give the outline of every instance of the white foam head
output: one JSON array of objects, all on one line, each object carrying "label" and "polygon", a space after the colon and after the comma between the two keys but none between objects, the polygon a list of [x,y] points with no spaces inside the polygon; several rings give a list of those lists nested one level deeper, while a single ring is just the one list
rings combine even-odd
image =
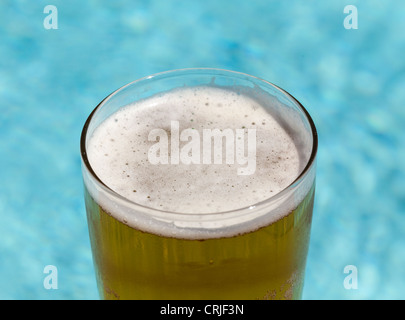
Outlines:
[{"label": "white foam head", "polygon": [[[293,210],[297,202],[279,198],[285,204],[276,203],[271,215],[265,214],[271,209],[259,204],[265,203],[267,199],[274,197],[291,184],[299,175],[308,161],[309,153],[300,150],[301,137],[294,137],[288,128],[258,99],[229,90],[208,86],[173,90],[126,106],[110,116],[96,128],[87,144],[88,161],[98,178],[109,188],[138,207],[137,214],[131,213],[130,204],[122,201],[122,206],[110,199],[111,195],[99,190],[92,194],[103,208],[117,218],[133,227],[160,234],[190,238],[203,238],[215,236],[229,236],[260,224],[274,222]],[[215,148],[221,147],[222,164],[215,164],[213,156],[211,163],[204,163],[204,150],[203,136],[207,129],[221,134],[227,130],[234,133],[231,141],[236,144],[238,139],[244,139],[244,156],[248,154],[248,132],[255,132],[254,171],[249,174],[238,174],[248,167],[248,162],[239,161],[235,152],[233,161],[226,161],[226,137],[220,145],[212,144],[211,155],[215,154]],[[165,158],[161,147],[155,155],[161,160],[167,158],[167,164],[151,163],[150,156],[152,147],[163,146],[164,134],[151,140],[150,132],[167,133],[168,152]],[[184,152],[191,156],[190,142],[198,138],[202,139],[199,145],[199,157],[193,157],[196,163],[184,164],[176,153]],[[184,141],[172,131],[176,128],[180,134],[184,131],[195,134]],[[153,213],[160,217],[148,220],[148,215]],[[219,218],[221,212],[227,212],[225,220]],[[281,104],[275,99],[271,104]],[[249,210],[249,214],[240,214]],[[252,207],[256,207],[254,215]]]}]

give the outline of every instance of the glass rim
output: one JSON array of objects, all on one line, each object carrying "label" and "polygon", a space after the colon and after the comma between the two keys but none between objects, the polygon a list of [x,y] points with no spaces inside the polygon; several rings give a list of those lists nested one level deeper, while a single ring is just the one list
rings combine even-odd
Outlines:
[{"label": "glass rim", "polygon": [[[81,133],[80,142],[80,151],[82,164],[98,187],[102,189],[115,199],[125,203],[135,210],[138,209],[149,212],[154,212],[158,214],[167,214],[175,216],[185,216],[189,217],[196,216],[202,216],[206,217],[224,215],[231,213],[242,212],[273,203],[295,188],[308,175],[315,163],[318,147],[318,136],[315,124],[309,113],[299,101],[287,91],[272,83],[264,79],[246,73],[218,68],[183,68],[170,70],[152,74],[138,79],[124,85],[115,90],[104,98],[92,111],[86,120]],[[190,74],[211,73],[215,73],[223,75],[231,75],[236,78],[242,77],[267,84],[281,93],[294,103],[303,114],[311,129],[312,145],[312,149],[307,162],[303,169],[295,179],[286,187],[274,195],[261,201],[250,204],[252,205],[226,211],[220,211],[212,213],[198,213],[180,212],[164,210],[149,207],[133,201],[121,195],[106,185],[97,175],[94,171],[87,156],[86,147],[86,141],[89,127],[95,114],[102,108],[104,104],[126,88],[140,82],[151,81],[160,77],[169,76],[179,72]]]}]

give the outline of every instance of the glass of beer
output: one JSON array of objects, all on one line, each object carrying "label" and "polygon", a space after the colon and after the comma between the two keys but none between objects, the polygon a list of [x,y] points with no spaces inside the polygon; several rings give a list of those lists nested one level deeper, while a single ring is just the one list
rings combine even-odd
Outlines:
[{"label": "glass of beer", "polygon": [[99,294],[102,299],[151,299],[155,300],[196,299],[301,299],[310,233],[315,189],[315,163],[317,148],[317,134],[313,121],[302,105],[287,92],[262,79],[242,73],[224,70],[200,68],[170,71],[146,77],[128,84],[112,93],[97,106],[86,121],[81,136],[82,167],[88,225]]}]

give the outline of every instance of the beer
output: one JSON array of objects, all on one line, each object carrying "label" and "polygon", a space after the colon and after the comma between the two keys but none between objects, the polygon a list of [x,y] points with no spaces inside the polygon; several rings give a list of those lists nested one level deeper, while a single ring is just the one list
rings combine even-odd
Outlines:
[{"label": "beer", "polygon": [[91,216],[89,226],[91,233],[94,256],[101,296],[108,299],[297,299],[301,296],[313,205],[313,188],[296,210],[280,220],[264,228],[232,237],[208,239],[204,240],[182,239],[154,234],[135,229],[114,218],[96,203],[87,192],[86,196],[86,204]]},{"label": "beer", "polygon": [[[314,194],[314,168],[313,163],[316,146],[312,122],[305,123],[283,102],[257,88],[216,85],[212,83],[185,87],[177,85],[172,88],[116,106],[97,121],[91,116],[82,137],[83,172],[85,184],[85,197],[91,243],[100,296],[105,299],[297,299],[301,297],[311,223]],[[111,95],[96,110],[111,108],[117,96]]]}]

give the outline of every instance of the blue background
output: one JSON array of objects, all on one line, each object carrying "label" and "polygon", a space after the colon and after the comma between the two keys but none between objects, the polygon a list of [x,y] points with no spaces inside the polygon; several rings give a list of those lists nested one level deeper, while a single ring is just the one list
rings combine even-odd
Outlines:
[{"label": "blue background", "polygon": [[[98,299],[86,223],[80,165],[79,140],[82,127],[91,110],[110,92],[138,78],[166,70],[189,67],[215,67],[244,72],[269,80],[290,92],[308,109],[318,128],[319,140],[317,192],[303,299],[405,299],[405,141],[403,124],[405,119],[405,2],[401,0],[257,1],[222,0],[184,1],[77,1],[43,1],[1,0],[0,5],[0,299]],[[345,5],[356,4],[358,11],[358,29],[346,30],[343,25]],[[43,286],[45,265],[55,265],[58,271],[58,290],[46,290]],[[42,11],[50,3],[58,8],[58,30],[46,30],[42,24],[47,15]],[[350,290],[344,287],[346,265],[357,267],[358,288]]]}]

